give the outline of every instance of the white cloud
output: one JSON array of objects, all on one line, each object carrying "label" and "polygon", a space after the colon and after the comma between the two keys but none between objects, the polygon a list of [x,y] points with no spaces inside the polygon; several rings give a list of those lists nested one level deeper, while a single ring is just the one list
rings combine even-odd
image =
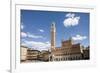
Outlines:
[{"label": "white cloud", "polygon": [[68,13],[67,15],[66,13],[66,17],[67,17],[63,22],[64,26],[66,27],[71,26],[75,26],[79,24],[80,17],[79,16],[75,16],[75,14]]},{"label": "white cloud", "polygon": [[23,31],[24,27],[23,23],[21,23],[21,24],[21,28]]},{"label": "white cloud", "polygon": [[83,40],[87,38],[86,36],[77,35],[74,37],[71,38],[74,40]]},{"label": "white cloud", "polygon": [[30,41],[23,41],[25,42],[21,44],[23,45],[24,44],[26,46],[30,47],[34,49],[41,50],[48,50],[50,47],[50,42],[46,41],[48,42],[42,42]]},{"label": "white cloud", "polygon": [[74,14],[69,13],[65,15],[67,16],[65,17],[69,17],[72,18],[76,15]]},{"label": "white cloud", "polygon": [[27,37],[27,33],[23,32],[21,32],[21,37]]},{"label": "white cloud", "polygon": [[25,26],[21,25],[21,29],[25,28],[23,27]]},{"label": "white cloud", "polygon": [[28,32],[29,33],[21,32],[21,37],[26,37],[38,39],[39,38],[43,38],[43,36],[37,35],[32,34]]},{"label": "white cloud", "polygon": [[39,29],[40,32],[44,32],[44,30],[43,29]]},{"label": "white cloud", "polygon": [[27,33],[29,38],[43,38],[43,37],[39,35],[35,35],[33,34]]},{"label": "white cloud", "polygon": [[24,43],[21,43],[21,46],[28,46]]}]

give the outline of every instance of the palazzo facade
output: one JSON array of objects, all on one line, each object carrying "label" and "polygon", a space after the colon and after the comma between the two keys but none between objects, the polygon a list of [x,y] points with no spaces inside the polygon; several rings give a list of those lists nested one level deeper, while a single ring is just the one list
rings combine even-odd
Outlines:
[{"label": "palazzo facade", "polygon": [[83,50],[81,49],[83,49],[81,45],[79,44],[81,43],[73,44],[73,40],[71,38],[67,40],[62,41],[61,43],[61,47],[56,47],[55,43],[56,45],[56,27],[54,21],[51,26],[51,61],[58,61],[71,60],[81,60],[82,58]]}]

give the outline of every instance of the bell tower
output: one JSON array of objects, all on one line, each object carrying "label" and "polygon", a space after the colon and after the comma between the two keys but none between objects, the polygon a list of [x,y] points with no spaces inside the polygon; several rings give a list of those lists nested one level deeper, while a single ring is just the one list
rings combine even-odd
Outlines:
[{"label": "bell tower", "polygon": [[55,22],[52,22],[51,27],[51,53],[54,49],[55,50],[56,38],[56,31]]}]

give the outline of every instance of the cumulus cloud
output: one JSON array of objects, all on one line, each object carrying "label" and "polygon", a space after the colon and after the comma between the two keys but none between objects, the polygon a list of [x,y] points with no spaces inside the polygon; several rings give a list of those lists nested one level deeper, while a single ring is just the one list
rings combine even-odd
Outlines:
[{"label": "cumulus cloud", "polygon": [[27,33],[23,32],[21,32],[21,37],[27,37]]},{"label": "cumulus cloud", "polygon": [[32,34],[28,32],[27,33],[23,32],[21,32],[21,37],[25,37],[38,39],[39,38],[43,38],[43,36],[37,35]]},{"label": "cumulus cloud", "polygon": [[65,15],[67,16],[65,17],[69,17],[72,18],[76,15],[74,14],[69,13]]},{"label": "cumulus cloud", "polygon": [[86,36],[82,36],[78,34],[79,35],[77,35],[74,37],[71,38],[74,40],[83,40],[87,38]]},{"label": "cumulus cloud", "polygon": [[31,41],[23,41],[25,42],[21,44],[29,47],[30,47],[34,49],[41,50],[48,50],[50,47],[50,42],[46,41],[48,42],[43,42]]},{"label": "cumulus cloud", "polygon": [[29,38],[37,38],[35,39],[39,38],[43,38],[43,36],[37,35],[32,34],[28,32],[27,34]]},{"label": "cumulus cloud", "polygon": [[63,22],[64,26],[67,27],[71,26],[75,26],[79,24],[80,17],[79,16],[75,16],[75,14],[71,13],[70,13],[66,14],[66,16],[67,17]]},{"label": "cumulus cloud", "polygon": [[40,32],[44,32],[44,30],[43,29],[39,29]]}]

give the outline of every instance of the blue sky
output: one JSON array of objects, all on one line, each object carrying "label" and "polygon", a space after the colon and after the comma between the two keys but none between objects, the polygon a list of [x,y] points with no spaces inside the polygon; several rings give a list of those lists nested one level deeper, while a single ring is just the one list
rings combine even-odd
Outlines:
[{"label": "blue sky", "polygon": [[21,10],[21,44],[24,45],[25,45],[32,48],[40,50],[48,50],[46,49],[50,48],[50,29],[52,22],[55,22],[56,26],[56,46],[59,47],[61,46],[61,41],[64,40],[68,40],[71,36],[72,38],[73,39],[75,43],[79,43],[78,42],[85,46],[88,46],[89,44],[89,13],[72,12],[64,12],[48,11],[44,11],[28,10]]}]

